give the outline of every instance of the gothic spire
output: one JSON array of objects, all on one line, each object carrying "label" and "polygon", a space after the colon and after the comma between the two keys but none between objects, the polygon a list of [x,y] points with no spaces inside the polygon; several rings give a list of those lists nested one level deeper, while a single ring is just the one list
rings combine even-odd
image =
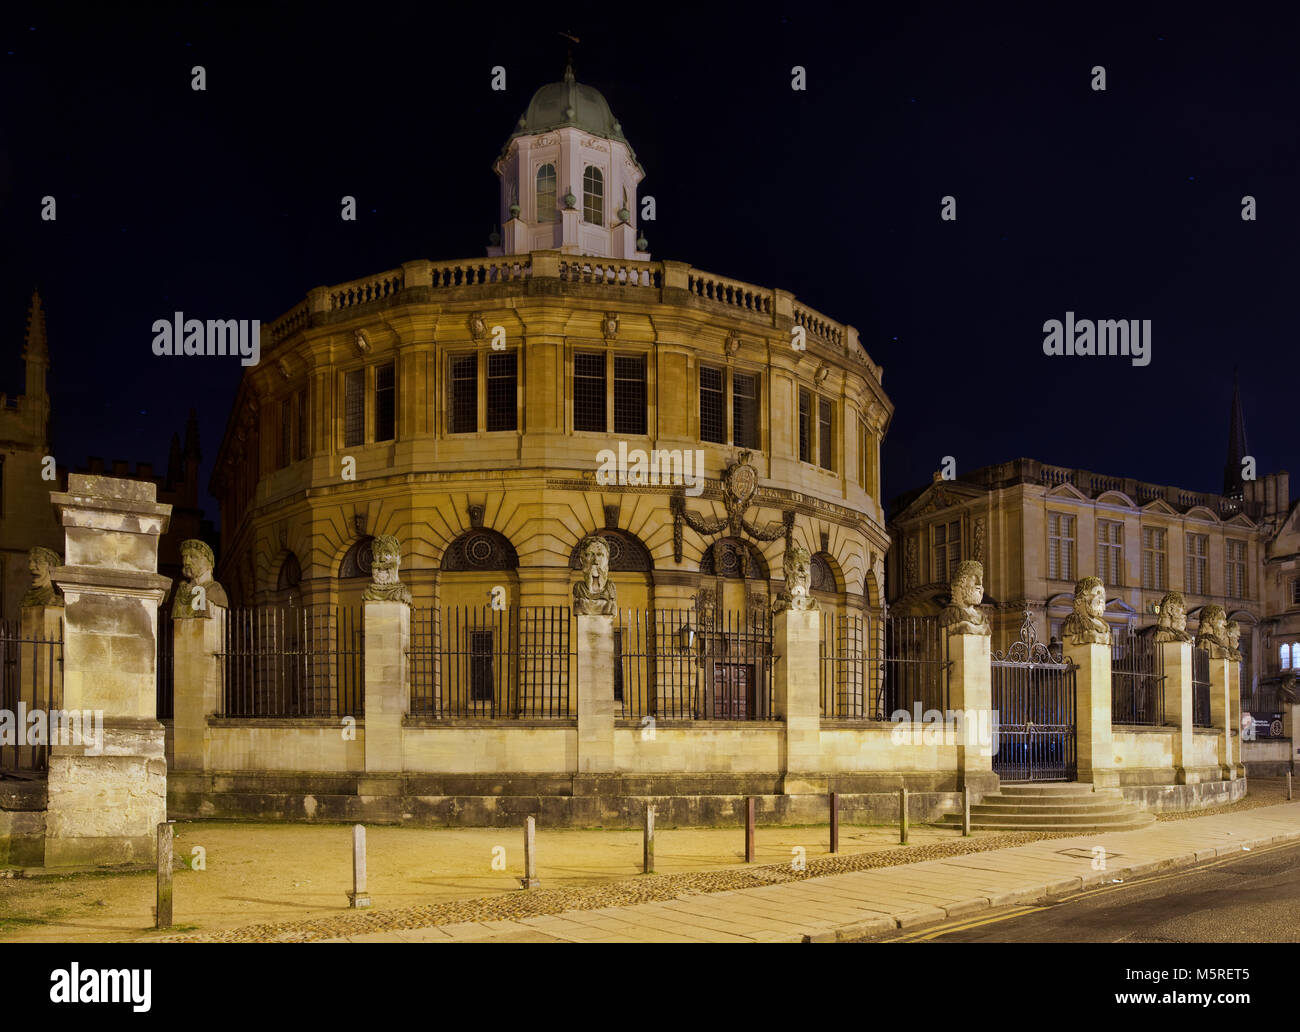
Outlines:
[{"label": "gothic spire", "polygon": [[1233,392],[1230,414],[1227,455],[1224,470],[1224,495],[1240,498],[1243,494],[1242,458],[1250,454],[1246,436],[1243,407],[1241,403],[1237,371],[1234,367]]},{"label": "gothic spire", "polygon": [[48,350],[46,334],[45,318],[41,299],[38,291],[34,290],[29,310],[25,342],[24,359],[48,359]]}]

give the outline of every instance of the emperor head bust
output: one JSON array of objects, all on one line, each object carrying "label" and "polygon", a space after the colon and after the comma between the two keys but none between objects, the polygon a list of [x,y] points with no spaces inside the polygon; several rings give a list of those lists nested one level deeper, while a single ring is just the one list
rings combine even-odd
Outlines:
[{"label": "emperor head bust", "polygon": [[1075,645],[1092,644],[1110,645],[1112,641],[1110,628],[1103,616],[1106,604],[1104,583],[1097,576],[1084,577],[1076,583],[1073,602],[1073,610],[1062,626],[1062,635]]},{"label": "emperor head bust", "polygon": [[372,581],[363,594],[363,601],[390,601],[411,604],[412,598],[409,587],[399,582],[401,551],[399,539],[392,535],[376,535],[371,542],[371,569]]},{"label": "emperor head bust", "polygon": [[785,579],[785,586],[773,603],[773,611],[813,611],[819,609],[819,603],[810,595],[811,573],[811,556],[807,549],[800,545],[792,543],[784,553],[783,568]]},{"label": "emperor head bust", "polygon": [[29,550],[28,569],[32,576],[32,584],[20,603],[22,608],[38,606],[64,606],[64,599],[50,579],[53,569],[62,564],[61,558],[53,550],[40,546],[35,546]]},{"label": "emperor head bust", "polygon": [[1170,591],[1160,600],[1156,635],[1154,639],[1158,642],[1191,642],[1191,636],[1185,627],[1187,619],[1185,601],[1179,592]]},{"label": "emperor head bust", "polygon": [[183,580],[177,588],[172,609],[172,618],[196,618],[210,616],[210,605],[229,606],[225,590],[213,578],[214,555],[210,547],[202,540],[189,539],[182,542],[181,547]]},{"label": "emperor head bust", "polygon": [[1219,659],[1232,658],[1228,637],[1226,613],[1222,606],[1212,603],[1201,608],[1196,644],[1198,648],[1207,649],[1212,658]]},{"label": "emperor head bust", "polygon": [[616,587],[609,578],[609,545],[597,534],[584,539],[579,551],[579,559],[583,573],[583,579],[573,586],[573,609],[574,615],[614,615],[617,608]]},{"label": "emperor head bust", "polygon": [[991,627],[987,615],[979,608],[983,598],[983,569],[981,561],[966,560],[959,563],[950,585],[951,602],[941,614],[940,623],[951,634],[970,634],[991,637]]}]

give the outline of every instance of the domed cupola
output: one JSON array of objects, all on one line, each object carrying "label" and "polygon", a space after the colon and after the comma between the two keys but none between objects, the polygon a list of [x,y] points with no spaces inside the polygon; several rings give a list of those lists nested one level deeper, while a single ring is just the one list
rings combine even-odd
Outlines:
[{"label": "domed cupola", "polygon": [[636,229],[636,189],[645,174],[603,94],[593,87],[578,83],[570,63],[561,81],[540,87],[535,93],[493,167],[501,182],[500,216],[502,244],[487,248],[490,257],[551,249],[567,253],[626,259],[650,260]]}]

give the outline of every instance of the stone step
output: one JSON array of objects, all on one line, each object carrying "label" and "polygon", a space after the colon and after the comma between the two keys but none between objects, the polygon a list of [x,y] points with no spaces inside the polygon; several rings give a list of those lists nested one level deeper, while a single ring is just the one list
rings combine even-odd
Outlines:
[{"label": "stone step", "polygon": [[1006,812],[1036,814],[1050,813],[1073,814],[1081,814],[1107,812],[1131,812],[1131,808],[1114,799],[1102,799],[1084,802],[1061,802],[993,797],[987,797],[979,803],[971,805],[971,813],[1001,813]]},{"label": "stone step", "polygon": [[1067,783],[1003,782],[999,787],[999,794],[1014,795],[1055,797],[1066,796],[1120,796],[1119,790],[1110,788],[1095,790],[1090,783]]},{"label": "stone step", "polygon": [[[1151,815],[1135,810],[1119,810],[1078,814],[1042,812],[1032,813],[977,813],[972,809],[972,823],[995,823],[1001,825],[1026,826],[1046,823],[1059,826],[1080,828],[1125,825],[1140,817],[1154,819]],[[962,818],[956,814],[945,814],[942,821],[946,824],[960,824]],[[1140,822],[1145,824],[1150,822],[1145,819]]]},{"label": "stone step", "polygon": [[[971,826],[972,830],[985,831],[1025,831],[1070,834],[1092,832],[1105,832],[1135,830],[1146,827],[1155,821],[1153,815],[1138,813],[1126,822],[1100,825],[1094,824],[1065,824],[1048,821],[1025,824],[986,819],[979,821],[972,818]],[[959,820],[955,826],[961,826]]]}]

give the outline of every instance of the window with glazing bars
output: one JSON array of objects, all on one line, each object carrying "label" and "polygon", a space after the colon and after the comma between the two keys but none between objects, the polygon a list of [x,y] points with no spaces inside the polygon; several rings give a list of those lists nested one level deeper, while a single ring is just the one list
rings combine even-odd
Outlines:
[{"label": "window with glazing bars", "polygon": [[517,429],[517,353],[514,349],[503,352],[488,353],[487,378],[487,431],[512,431]]},{"label": "window with glazing bars", "polygon": [[811,396],[809,392],[801,389],[798,395],[798,445],[800,461],[811,462]]},{"label": "window with glazing bars", "polygon": [[308,400],[308,393],[305,389],[297,393],[297,460],[307,459],[308,449],[308,439],[309,427],[307,406]]},{"label": "window with glazing bars", "polygon": [[558,221],[558,214],[556,198],[556,174],[554,165],[548,163],[539,167],[536,176],[536,206],[537,222],[542,223],[553,223]]},{"label": "window with glazing bars", "polygon": [[1165,549],[1166,533],[1165,529],[1148,527],[1142,529],[1142,587],[1148,590],[1167,590],[1166,557]]},{"label": "window with glazing bars", "polygon": [[829,470],[833,469],[833,406],[831,400],[819,398],[819,418],[818,435],[819,465],[823,468]]},{"label": "window with glazing bars", "polygon": [[1185,568],[1185,591],[1192,594],[1206,594],[1209,590],[1207,575],[1208,555],[1208,535],[1187,534],[1186,539]]},{"label": "window with glazing bars", "polygon": [[292,436],[293,426],[292,397],[287,397],[282,400],[280,410],[281,421],[277,468],[287,467],[292,460]]},{"label": "window with glazing bars", "polygon": [[375,378],[376,414],[375,441],[386,441],[395,439],[395,369],[392,363],[377,366]]},{"label": "window with glazing bars", "polygon": [[[1296,578],[1291,581],[1291,606],[1300,606],[1300,578]],[[2,464],[0,464],[0,470],[2,470]]]},{"label": "window with glazing bars", "polygon": [[1048,513],[1049,579],[1066,580],[1075,580],[1075,516],[1061,513]]},{"label": "window with glazing bars", "polygon": [[933,529],[934,543],[934,563],[932,579],[938,581],[950,581],[962,557],[961,524],[958,520],[935,525]]},{"label": "window with glazing bars", "polygon": [[719,369],[701,366],[700,371],[700,440],[708,442],[726,444],[725,427],[725,398],[723,372]]},{"label": "window with glazing bars", "polygon": [[449,363],[449,392],[448,409],[450,434],[477,432],[477,380],[478,360],[477,355],[452,356]]},{"label": "window with glazing bars", "polygon": [[344,404],[344,446],[362,445],[364,435],[364,395],[365,369],[356,369],[346,372],[345,377]]},{"label": "window with glazing bars", "polygon": [[607,428],[606,419],[606,365],[604,353],[577,353],[574,357],[573,421],[575,431],[605,432]]},{"label": "window with glazing bars", "polygon": [[1117,521],[1099,520],[1097,524],[1098,556],[1098,575],[1107,586],[1123,586],[1123,561],[1122,538],[1123,524]]},{"label": "window with glazing bars", "polygon": [[587,166],[584,173],[583,189],[584,193],[584,208],[583,221],[598,226],[603,225],[603,175],[600,169],[593,166]]},{"label": "window with glazing bars", "polygon": [[645,356],[616,356],[614,358],[614,433],[621,435],[645,435],[647,426],[647,414],[646,361]]},{"label": "window with glazing bars", "polygon": [[1226,539],[1226,548],[1227,597],[1240,599],[1245,597],[1247,588],[1246,567],[1246,543],[1240,540]]},{"label": "window with glazing bars", "polygon": [[759,422],[758,376],[751,374],[736,372],[733,375],[733,443],[738,447],[758,449]]}]

